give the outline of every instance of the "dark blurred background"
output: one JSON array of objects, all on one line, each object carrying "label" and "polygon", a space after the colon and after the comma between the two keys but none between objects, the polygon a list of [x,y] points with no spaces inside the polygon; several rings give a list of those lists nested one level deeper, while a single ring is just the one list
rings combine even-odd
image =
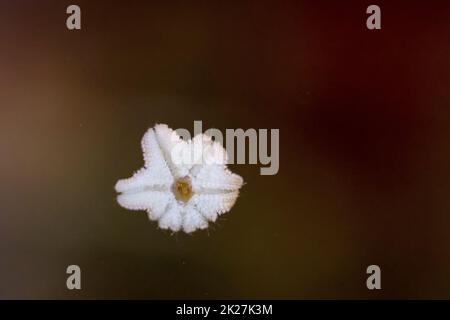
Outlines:
[{"label": "dark blurred background", "polygon": [[[382,30],[369,31],[366,27],[368,1],[223,2],[215,1],[30,1],[2,1],[0,8],[0,298],[325,298],[450,298],[450,3],[446,1],[376,1],[382,12]],[[187,235],[164,232],[143,213],[124,210],[116,204],[113,186],[118,179],[127,177],[143,164],[140,140],[145,131],[156,123],[193,130],[193,120],[203,120],[203,128],[280,128],[280,172],[274,176],[259,176],[259,165],[232,165],[232,169],[247,181],[234,208],[207,231]],[[66,267],[72,263],[82,267],[82,291],[66,290]],[[366,287],[366,266],[377,263],[382,269],[382,290],[369,291]],[[76,3],[82,8],[82,30],[66,30],[66,6]]]}]

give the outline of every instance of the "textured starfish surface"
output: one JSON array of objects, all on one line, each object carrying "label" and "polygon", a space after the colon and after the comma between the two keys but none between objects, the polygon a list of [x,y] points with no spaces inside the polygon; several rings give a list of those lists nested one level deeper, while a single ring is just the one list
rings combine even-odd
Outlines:
[{"label": "textured starfish surface", "polygon": [[132,210],[143,210],[147,211],[149,219],[158,221],[160,228],[176,232],[182,230],[186,233],[190,233],[198,229],[206,229],[209,222],[215,222],[218,216],[229,211],[233,206],[238,196],[243,180],[240,176],[229,171],[226,164],[227,160],[226,152],[220,143],[212,141],[209,136],[202,134],[197,135],[191,140],[185,141],[166,125],[159,124],[147,131],[142,140],[142,146],[144,157],[145,165],[130,178],[117,181],[115,188],[118,193],[117,201],[122,207]]}]

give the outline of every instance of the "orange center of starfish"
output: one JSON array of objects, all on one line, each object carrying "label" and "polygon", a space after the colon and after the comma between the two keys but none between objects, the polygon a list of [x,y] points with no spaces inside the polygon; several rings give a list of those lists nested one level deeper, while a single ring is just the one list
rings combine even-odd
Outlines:
[{"label": "orange center of starfish", "polygon": [[180,201],[187,202],[188,202],[193,195],[190,179],[188,177],[184,177],[176,180],[173,185],[172,189],[176,199]]}]

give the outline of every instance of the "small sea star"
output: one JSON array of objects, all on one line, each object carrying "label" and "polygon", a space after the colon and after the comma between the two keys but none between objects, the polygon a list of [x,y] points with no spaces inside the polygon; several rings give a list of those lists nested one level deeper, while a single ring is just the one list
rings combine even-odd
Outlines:
[{"label": "small sea star", "polygon": [[[159,227],[176,232],[180,230],[190,233],[198,229],[204,229],[208,227],[208,221],[214,222],[219,215],[229,211],[237,199],[243,180],[240,176],[229,171],[226,164],[227,160],[226,151],[219,142],[212,141],[210,137],[204,134],[199,134],[189,141],[185,141],[166,125],[159,124],[147,131],[142,140],[142,147],[145,161],[145,165],[130,178],[117,181],[115,188],[118,193],[117,201],[122,207],[132,210],[143,210],[147,211],[149,219],[159,221]],[[185,159],[180,155],[188,155],[188,161],[181,161]]]}]

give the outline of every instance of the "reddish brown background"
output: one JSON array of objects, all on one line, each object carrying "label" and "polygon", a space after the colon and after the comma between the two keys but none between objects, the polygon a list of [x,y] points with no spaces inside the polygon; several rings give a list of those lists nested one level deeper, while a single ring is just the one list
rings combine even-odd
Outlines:
[{"label": "reddish brown background", "polygon": [[[72,1],[41,1],[2,2],[0,6],[0,298],[446,298],[450,298],[450,3],[442,1],[376,1],[382,11],[382,31],[368,31],[365,26],[367,1],[321,1],[220,3],[213,1],[185,2],[123,1],[76,1],[82,10],[82,31],[68,31],[65,26],[66,8]],[[117,179],[128,176],[143,164],[139,142],[146,129],[158,122],[193,130],[193,120],[203,120],[204,128],[280,128],[280,170],[277,176],[259,176],[259,166],[236,165],[231,168],[247,180],[235,208],[206,232],[170,235],[149,222],[144,213],[126,211],[116,204],[113,187]],[[65,289],[65,267],[77,263],[82,269],[82,291],[72,292]],[[365,289],[366,267],[372,263],[382,266],[382,290],[375,292]]]}]

